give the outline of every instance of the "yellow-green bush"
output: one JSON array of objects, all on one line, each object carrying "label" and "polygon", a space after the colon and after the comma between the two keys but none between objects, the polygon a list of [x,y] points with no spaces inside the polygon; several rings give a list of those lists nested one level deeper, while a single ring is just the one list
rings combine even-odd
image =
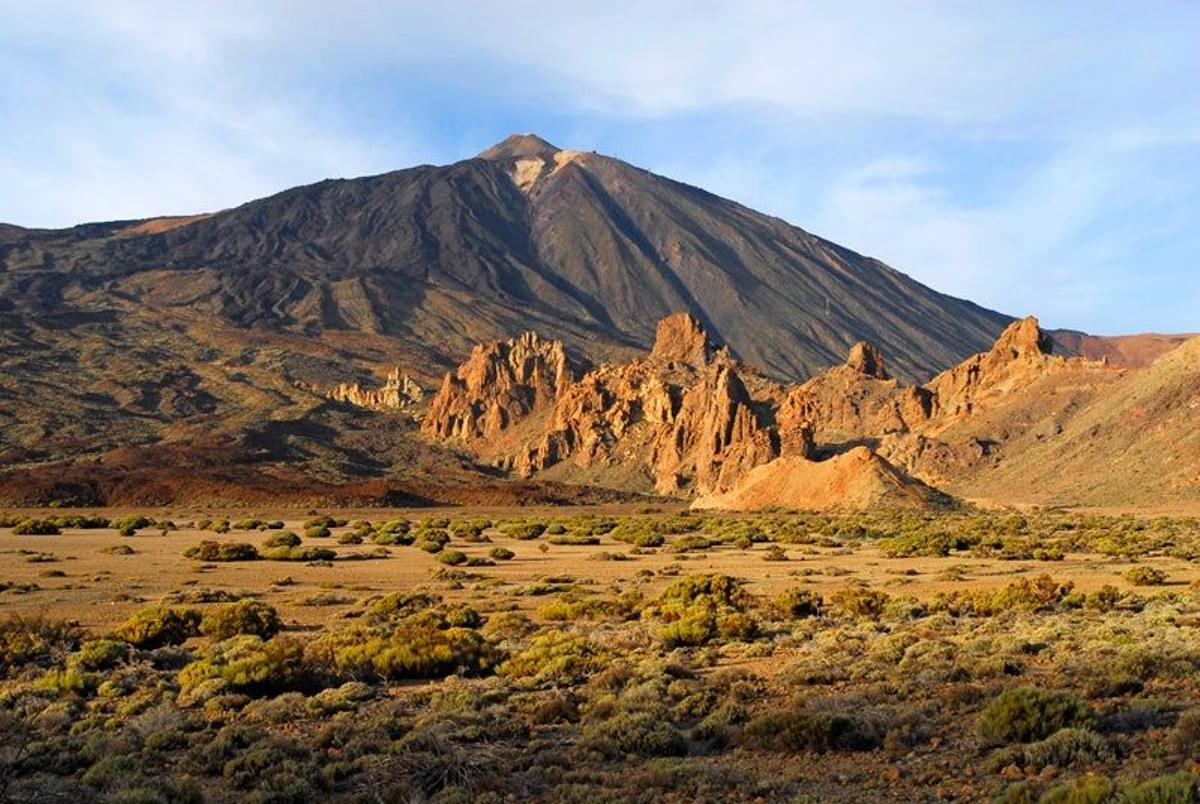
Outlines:
[{"label": "yellow-green bush", "polygon": [[153,648],[169,645],[180,644],[199,633],[201,614],[196,609],[161,606],[153,606],[137,611],[113,630],[112,637],[140,648]]}]

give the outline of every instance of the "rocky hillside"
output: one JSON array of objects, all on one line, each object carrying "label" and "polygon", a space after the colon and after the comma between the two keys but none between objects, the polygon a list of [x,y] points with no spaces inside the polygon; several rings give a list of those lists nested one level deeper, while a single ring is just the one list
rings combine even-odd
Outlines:
[{"label": "rocky hillside", "polygon": [[[809,507],[940,504],[946,500],[934,487],[962,496],[1009,502],[1089,503],[1200,498],[1200,457],[1194,408],[1200,405],[1200,339],[1186,343],[1143,370],[1119,369],[1104,361],[1053,354],[1054,341],[1032,317],[1016,321],[992,345],[920,386],[892,379],[881,351],[868,343],[854,344],[845,363],[801,384],[779,384],[734,359],[728,349],[715,347],[699,321],[686,313],[662,319],[650,354],[628,363],[601,365],[571,380],[563,345],[527,334],[514,341],[479,347],[457,373],[447,376],[422,425],[427,436],[464,444],[484,460],[522,475],[697,498],[699,507]],[[514,365],[533,381],[519,381]]]}]

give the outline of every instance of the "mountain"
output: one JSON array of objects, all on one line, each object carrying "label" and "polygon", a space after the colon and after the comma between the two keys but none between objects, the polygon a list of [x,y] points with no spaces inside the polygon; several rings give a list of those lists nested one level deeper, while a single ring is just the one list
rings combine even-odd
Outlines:
[{"label": "mountain", "polygon": [[[473,158],[444,166],[421,166],[370,177],[321,181],[216,213],[85,224],[57,231],[0,224],[0,491],[0,500],[138,501],[207,493],[251,500],[281,489],[296,498],[445,498],[451,486],[484,486],[504,479],[462,447],[420,432],[425,400],[477,342],[501,341],[531,330],[563,343],[578,377],[597,365],[631,361],[653,344],[658,319],[685,311],[739,364],[755,366],[755,382],[790,382],[818,375],[863,339],[885,352],[891,373],[904,381],[923,380],[990,344],[1011,318],[938,293],[888,267],[770,216],[597,153],[562,150],[533,135],[514,135]],[[400,399],[410,408],[393,415],[357,408],[353,401]],[[741,391],[716,374],[704,379],[726,395]],[[684,474],[709,457],[678,455]],[[759,442],[746,445],[746,461],[767,449]],[[695,400],[695,416],[721,415]]]},{"label": "mountain", "polygon": [[514,135],[476,157],[447,166],[423,166],[366,178],[322,181],[212,215],[81,226],[62,231],[5,230],[0,236],[0,286],[15,312],[48,314],[69,306],[106,307],[118,300],[157,310],[186,310],[243,330],[301,334],[337,341],[354,332],[434,375],[454,364],[473,344],[531,329],[556,337],[591,360],[629,355],[652,341],[654,321],[678,309],[693,313],[739,357],[782,379],[810,376],[837,360],[854,341],[868,339],[887,351],[899,376],[926,377],[989,343],[1009,320],[1004,316],[931,290],[878,262],[738,204],[595,153],[561,150],[532,135]]}]

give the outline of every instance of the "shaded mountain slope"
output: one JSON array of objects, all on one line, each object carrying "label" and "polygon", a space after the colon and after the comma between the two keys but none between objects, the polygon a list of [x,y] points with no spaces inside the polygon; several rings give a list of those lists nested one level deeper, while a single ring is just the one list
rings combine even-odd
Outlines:
[{"label": "shaded mountain slope", "polygon": [[630,348],[649,346],[655,321],[675,310],[690,310],[737,355],[777,377],[806,377],[837,361],[851,343],[866,338],[886,349],[900,377],[928,376],[989,343],[1008,320],[1004,316],[937,293],[878,262],[719,197],[597,154],[559,150],[531,136],[510,138],[477,158],[442,167],[424,166],[365,178],[319,182],[205,217],[87,225],[61,231],[6,230],[0,238],[0,284],[17,311],[51,312],[65,305],[104,306],[119,298],[152,309],[183,306],[235,327],[308,333],[359,332],[391,338],[395,355],[431,358],[439,372],[475,343],[536,328],[593,360],[630,356]]}]

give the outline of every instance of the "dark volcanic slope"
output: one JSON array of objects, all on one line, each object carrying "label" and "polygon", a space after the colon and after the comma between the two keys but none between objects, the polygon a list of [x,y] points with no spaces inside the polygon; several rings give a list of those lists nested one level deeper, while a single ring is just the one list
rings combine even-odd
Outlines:
[{"label": "dark volcanic slope", "polygon": [[360,332],[428,378],[462,357],[473,343],[534,328],[594,358],[608,358],[651,343],[655,321],[672,311],[691,310],[743,359],[781,377],[804,377],[837,362],[856,339],[879,343],[900,375],[923,378],[989,345],[1008,317],[935,292],[885,265],[719,197],[596,154],[561,151],[529,135],[512,137],[478,157],[444,167],[424,166],[366,178],[319,182],[200,219],[87,225],[54,232],[5,228],[0,234],[0,310],[43,315],[70,307],[184,311],[239,328],[331,338]]}]

